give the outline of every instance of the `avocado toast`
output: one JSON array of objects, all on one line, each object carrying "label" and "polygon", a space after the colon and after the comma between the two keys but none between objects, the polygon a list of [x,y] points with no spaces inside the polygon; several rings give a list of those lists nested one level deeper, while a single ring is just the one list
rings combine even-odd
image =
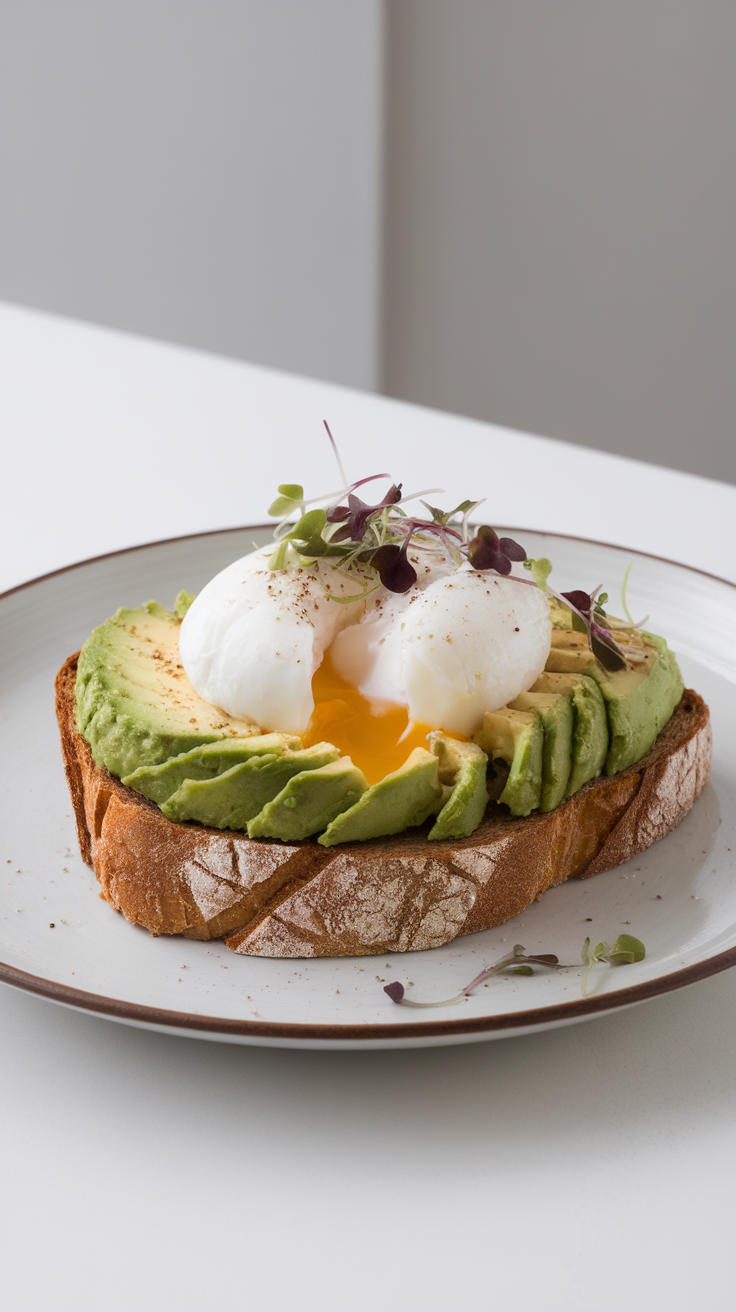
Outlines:
[{"label": "avocado toast", "polygon": [[328,742],[305,748],[298,737],[258,731],[259,727],[195,702],[176,650],[182,603],[170,613],[155,604],[118,614],[95,631],[82,653],[67,660],[57,679],[57,708],[65,763],[83,856],[95,869],[105,899],[154,935],[167,933],[202,939],[226,936],[227,945],[240,953],[270,956],[356,955],[430,948],[515,917],[552,885],[607,870],[646,848],[673,829],[693,805],[709,778],[710,728],[707,708],[695,692],[684,692],[675,661],[660,638],[641,634],[637,639],[639,654],[616,680],[572,629],[554,628],[546,669],[511,705],[487,714],[472,744],[435,731],[426,750],[415,749],[402,768],[370,787],[358,768]]}]

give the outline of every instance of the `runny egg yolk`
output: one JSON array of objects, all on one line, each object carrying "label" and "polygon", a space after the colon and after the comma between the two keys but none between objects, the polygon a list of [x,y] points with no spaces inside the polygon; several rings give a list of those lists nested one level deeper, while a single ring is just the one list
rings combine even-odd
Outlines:
[{"label": "runny egg yolk", "polygon": [[427,748],[427,735],[431,729],[429,725],[410,722],[408,707],[387,700],[368,698],[335,671],[328,651],[311,680],[315,707],[303,740],[306,747],[322,741],[331,742],[363,772],[369,785],[378,782],[387,774],[399,769],[415,747]]}]

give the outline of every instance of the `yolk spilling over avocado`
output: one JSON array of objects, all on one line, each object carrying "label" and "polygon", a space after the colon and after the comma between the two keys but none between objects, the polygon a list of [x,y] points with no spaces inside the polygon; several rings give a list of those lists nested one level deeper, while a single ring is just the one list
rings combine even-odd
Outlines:
[{"label": "yolk spilling over avocado", "polygon": [[407,707],[387,700],[369,698],[335,672],[328,652],[313,676],[312,687],[315,707],[303,742],[308,747],[323,740],[335,744],[343,755],[349,755],[371,785],[402,766],[413,749],[427,747],[427,736],[432,726],[410,722]]}]

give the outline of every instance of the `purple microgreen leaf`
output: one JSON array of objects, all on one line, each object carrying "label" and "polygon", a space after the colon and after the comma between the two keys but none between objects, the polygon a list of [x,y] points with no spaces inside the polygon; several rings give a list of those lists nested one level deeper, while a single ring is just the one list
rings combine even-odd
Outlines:
[{"label": "purple microgreen leaf", "polygon": [[511,573],[511,560],[524,561],[527,553],[512,539],[506,538],[500,540],[494,529],[487,525],[481,525],[467,548],[468,559],[475,570],[494,570],[503,577]]},{"label": "purple microgreen leaf", "polygon": [[330,541],[333,543],[338,544],[342,542],[352,540],[352,536],[349,524],[342,524],[331,534]]},{"label": "purple microgreen leaf", "polygon": [[526,559],[526,550],[512,539],[504,537],[500,539],[499,546],[504,553],[511,561],[520,562]]},{"label": "purple microgreen leaf", "polygon": [[563,599],[572,607],[581,612],[586,613],[590,611],[592,603],[590,594],[586,593],[581,590],[573,590],[573,591],[561,594]]},{"label": "purple microgreen leaf", "polygon": [[378,548],[372,555],[370,563],[377,571],[382,583],[389,591],[400,594],[407,592],[417,580],[416,571],[407,558],[407,552],[409,541],[408,536],[401,548],[396,544],[387,544]]},{"label": "purple microgreen leaf", "polygon": [[511,563],[501,550],[498,536],[490,526],[484,525],[479,528],[477,533],[468,546],[468,560],[475,570],[488,570],[492,569],[503,575],[510,573]]},{"label": "purple microgreen leaf", "polygon": [[348,495],[348,505],[333,507],[327,513],[327,521],[331,523],[341,523],[342,525],[332,537],[332,541],[349,540],[359,542],[363,539],[369,521],[373,516],[380,515],[386,507],[396,504],[401,498],[401,485],[393,485],[380,502],[372,505],[366,503],[352,492]]},{"label": "purple microgreen leaf", "polygon": [[384,986],[384,991],[391,999],[394,1003],[398,1004],[402,1002],[404,998],[405,990],[402,984],[398,981],[394,981]]},{"label": "purple microgreen leaf", "polygon": [[[327,514],[328,522],[333,511],[340,509],[338,505],[340,498],[347,494],[353,493],[359,488],[371,482],[390,478],[389,473],[383,472],[357,481],[340,490],[327,496],[318,497],[304,503],[306,505],[315,504],[321,501],[329,503]],[[349,512],[346,507],[342,507],[344,514],[348,516]]]}]

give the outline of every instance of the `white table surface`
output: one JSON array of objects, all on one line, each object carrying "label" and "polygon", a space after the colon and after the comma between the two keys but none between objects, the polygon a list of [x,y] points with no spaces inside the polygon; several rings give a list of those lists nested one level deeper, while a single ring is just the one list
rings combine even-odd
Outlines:
[{"label": "white table surface", "polygon": [[[541,1035],[440,1050],[332,1054],[263,1050],[162,1036],[68,1011],[6,987],[0,990],[3,1287],[6,1305],[15,1309],[195,1309],[207,1304],[272,1309],[438,1309],[543,1303],[546,1309],[685,1308],[732,1291],[733,1165],[736,1148],[736,973],[732,971],[623,1013]],[[84,558],[143,541],[260,520],[278,481],[301,481],[316,493],[338,486],[320,422],[329,419],[351,477],[386,470],[416,487],[443,486],[449,502],[486,493],[488,520],[618,542],[736,579],[736,488],[529,435],[8,307],[0,308],[0,429],[3,445],[0,589]]]}]

